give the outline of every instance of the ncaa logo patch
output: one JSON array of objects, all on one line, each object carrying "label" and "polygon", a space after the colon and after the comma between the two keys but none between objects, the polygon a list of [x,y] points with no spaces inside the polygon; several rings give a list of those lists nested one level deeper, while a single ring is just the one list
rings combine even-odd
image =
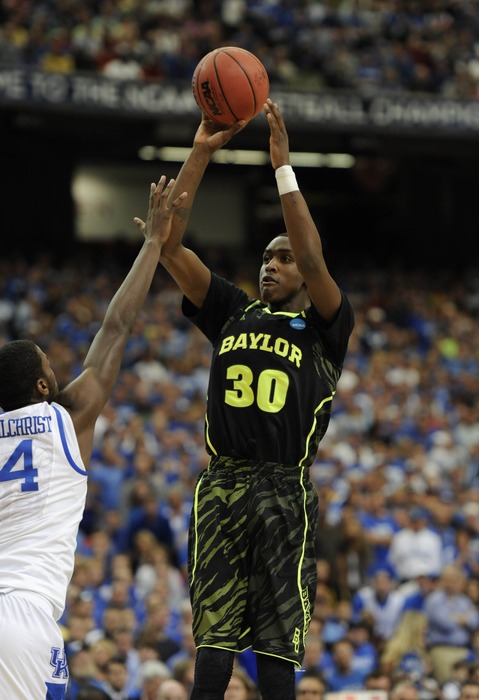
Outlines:
[{"label": "ncaa logo patch", "polygon": [[302,330],[306,327],[306,323],[304,319],[300,318],[295,318],[290,321],[289,325],[295,330]]}]

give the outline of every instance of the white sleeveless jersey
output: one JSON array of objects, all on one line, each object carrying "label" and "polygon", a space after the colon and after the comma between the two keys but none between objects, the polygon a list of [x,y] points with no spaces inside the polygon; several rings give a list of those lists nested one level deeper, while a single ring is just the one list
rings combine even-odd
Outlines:
[{"label": "white sleeveless jersey", "polygon": [[55,619],[59,619],[64,609],[67,590],[73,571],[78,529],[84,509],[87,489],[87,473],[83,464],[71,417],[63,407],[55,403],[43,402],[5,413],[0,413],[0,593],[15,591],[31,591],[42,595],[52,603]]}]

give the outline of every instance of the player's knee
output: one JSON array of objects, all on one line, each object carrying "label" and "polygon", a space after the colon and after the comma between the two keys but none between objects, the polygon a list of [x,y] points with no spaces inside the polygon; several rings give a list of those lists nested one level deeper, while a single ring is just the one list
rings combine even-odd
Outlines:
[{"label": "player's knee", "polygon": [[290,700],[295,697],[295,672],[293,663],[285,660],[262,654],[257,654],[258,684],[263,700]]},{"label": "player's knee", "polygon": [[[205,647],[200,647],[197,652],[195,668],[195,680],[194,682],[195,690],[199,691],[197,697],[206,700],[214,700],[217,698],[223,698],[225,692],[232,674],[234,659],[234,653],[229,651],[215,648]],[[195,694],[191,695],[194,699]]]}]

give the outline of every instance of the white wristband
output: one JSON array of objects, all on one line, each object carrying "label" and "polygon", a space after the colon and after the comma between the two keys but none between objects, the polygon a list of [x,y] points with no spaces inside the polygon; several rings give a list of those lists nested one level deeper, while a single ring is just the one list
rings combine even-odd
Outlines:
[{"label": "white wristband", "polygon": [[299,187],[296,180],[296,177],[291,165],[283,165],[275,170],[275,175],[277,183],[278,191],[280,195],[286,194],[293,191],[298,191]]}]

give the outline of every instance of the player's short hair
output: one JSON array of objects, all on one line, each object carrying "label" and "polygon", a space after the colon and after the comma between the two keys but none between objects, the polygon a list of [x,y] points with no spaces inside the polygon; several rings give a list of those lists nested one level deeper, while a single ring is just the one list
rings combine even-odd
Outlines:
[{"label": "player's short hair", "polygon": [[29,340],[14,340],[0,347],[0,405],[4,411],[12,410],[30,404],[37,380],[42,376],[42,361],[36,344]]}]

